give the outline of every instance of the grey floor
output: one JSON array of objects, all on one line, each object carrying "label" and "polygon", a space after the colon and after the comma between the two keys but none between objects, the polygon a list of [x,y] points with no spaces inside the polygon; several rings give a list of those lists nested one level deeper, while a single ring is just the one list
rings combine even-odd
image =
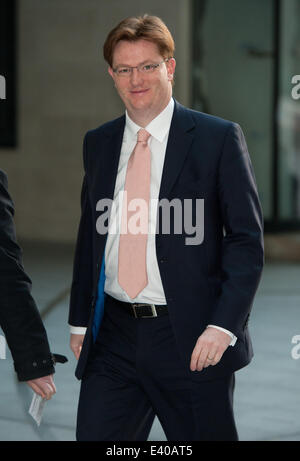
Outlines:
[{"label": "grey floor", "polygon": [[[255,357],[250,365],[236,373],[236,386],[234,406],[240,441],[300,441],[300,361],[292,357],[293,337],[300,334],[300,265],[274,265],[266,264],[261,284],[256,297],[249,325],[254,345]],[[44,248],[37,245],[33,247],[24,246],[24,264],[33,281],[33,293],[44,319],[52,351],[67,355],[69,362],[63,365],[57,365],[55,377],[57,393],[52,400],[46,403],[42,422],[39,428],[27,413],[32,397],[32,391],[23,383],[17,383],[9,350],[6,350],[6,360],[0,360],[0,441],[75,441],[75,421],[80,384],[74,376],[75,361],[69,348],[69,331],[67,323],[70,281],[72,272],[72,249],[58,246]],[[157,418],[155,420],[148,440],[162,441],[167,440]]]}]

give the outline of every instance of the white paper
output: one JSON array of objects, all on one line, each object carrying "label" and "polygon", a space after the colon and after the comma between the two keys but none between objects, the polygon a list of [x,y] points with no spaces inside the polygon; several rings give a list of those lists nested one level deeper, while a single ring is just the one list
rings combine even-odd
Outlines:
[{"label": "white paper", "polygon": [[41,422],[44,406],[46,402],[46,399],[44,399],[39,395],[35,393],[34,393],[29,410],[29,413],[36,422],[39,427]]}]

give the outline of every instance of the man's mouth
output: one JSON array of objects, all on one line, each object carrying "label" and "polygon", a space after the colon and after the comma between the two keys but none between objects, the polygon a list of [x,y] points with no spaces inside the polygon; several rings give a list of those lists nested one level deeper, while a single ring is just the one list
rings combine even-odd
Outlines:
[{"label": "man's mouth", "polygon": [[148,91],[150,90],[148,89],[144,89],[142,90],[134,90],[130,91],[131,94],[136,95],[144,94]]}]

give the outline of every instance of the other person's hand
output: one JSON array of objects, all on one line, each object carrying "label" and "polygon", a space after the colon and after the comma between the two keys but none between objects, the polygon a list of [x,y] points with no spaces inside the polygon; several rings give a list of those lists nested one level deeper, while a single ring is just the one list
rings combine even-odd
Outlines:
[{"label": "other person's hand", "polygon": [[53,379],[53,375],[47,375],[49,376],[42,377],[35,379],[27,381],[25,382],[29,385],[28,386],[32,388],[35,393],[39,395],[43,398],[49,400],[53,397],[52,396],[56,393],[56,388]]}]

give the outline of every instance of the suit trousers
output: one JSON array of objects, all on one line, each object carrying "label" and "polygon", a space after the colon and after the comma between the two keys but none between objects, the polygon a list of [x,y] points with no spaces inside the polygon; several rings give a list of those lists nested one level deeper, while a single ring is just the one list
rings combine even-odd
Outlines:
[{"label": "suit trousers", "polygon": [[238,437],[233,412],[234,374],[212,380],[198,382],[189,375],[183,365],[178,349],[168,314],[153,318],[133,318],[117,303],[110,297],[106,297],[104,315],[97,338],[93,346],[82,381],[78,407],[76,436],[78,441],[147,441],[155,415],[157,415],[168,441],[237,441]]}]

